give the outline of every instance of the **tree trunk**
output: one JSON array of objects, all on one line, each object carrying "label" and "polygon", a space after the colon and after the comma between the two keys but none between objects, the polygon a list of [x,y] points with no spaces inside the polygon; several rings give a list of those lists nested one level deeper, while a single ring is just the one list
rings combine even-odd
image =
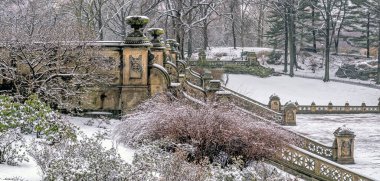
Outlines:
[{"label": "tree trunk", "polygon": [[188,51],[187,57],[190,58],[192,56],[193,50],[192,43],[193,45],[193,33],[192,29],[190,29],[188,35],[188,43],[187,47]]},{"label": "tree trunk", "polygon": [[330,12],[331,14],[330,10],[331,2],[328,0],[327,2],[326,15],[325,22],[326,26],[325,31],[325,75],[323,80],[324,82],[328,82],[329,80],[329,72],[330,54],[330,15],[331,17]]},{"label": "tree trunk", "polygon": [[367,38],[366,44],[367,52],[366,54],[368,59],[370,56],[370,12],[368,12],[367,15],[367,25],[366,29],[367,27],[366,31],[367,35],[366,40]]},{"label": "tree trunk", "polygon": [[291,7],[289,7],[289,12],[290,18],[289,25],[290,23],[289,32],[289,38],[290,56],[290,76],[293,77],[294,75],[294,67],[296,59],[296,55],[295,38],[295,21],[294,14],[295,16],[294,7],[294,0],[292,0]]},{"label": "tree trunk", "polygon": [[[377,16],[378,20],[378,54],[377,52],[378,56],[378,62],[377,79],[376,84],[380,84],[380,11],[378,11],[378,18]],[[380,10],[380,2],[378,2],[378,6]]]},{"label": "tree trunk", "polygon": [[312,42],[313,40],[313,48],[315,52],[317,52],[317,48],[316,37],[315,22],[315,16],[316,18],[315,13],[315,9],[314,5],[310,6],[312,7],[312,24],[313,30],[312,32],[313,38]]},{"label": "tree trunk", "polygon": [[205,20],[204,23],[204,25],[202,29],[203,33],[203,49],[206,50],[209,45],[208,44],[208,40],[209,42],[208,37],[208,24]]},{"label": "tree trunk", "polygon": [[287,8],[285,8],[284,24],[285,38],[285,45],[284,52],[285,50],[284,61],[284,68],[283,72],[288,72],[288,47],[289,43],[288,32],[289,34],[288,29],[289,29],[288,26],[288,21],[289,23],[288,19],[289,19],[288,17]]}]

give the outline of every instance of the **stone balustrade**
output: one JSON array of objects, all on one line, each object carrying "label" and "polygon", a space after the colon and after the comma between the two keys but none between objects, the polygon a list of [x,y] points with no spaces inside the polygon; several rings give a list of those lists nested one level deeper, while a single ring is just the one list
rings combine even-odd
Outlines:
[{"label": "stone balustrade", "polygon": [[316,180],[323,180],[346,181],[370,181],[374,179],[364,176],[349,169],[340,165],[325,159],[324,158],[314,154],[310,154],[310,153],[302,149],[295,146],[290,145],[282,150],[271,160],[279,164],[283,167],[286,167],[303,175],[303,179]]}]

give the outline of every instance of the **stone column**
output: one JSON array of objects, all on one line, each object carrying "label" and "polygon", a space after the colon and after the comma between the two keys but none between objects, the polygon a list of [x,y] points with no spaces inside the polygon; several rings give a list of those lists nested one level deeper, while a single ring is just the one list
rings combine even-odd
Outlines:
[{"label": "stone column", "polygon": [[205,63],[206,61],[206,55],[205,50],[201,49],[200,48],[198,55],[198,63],[202,64],[201,65]]},{"label": "stone column", "polygon": [[366,110],[366,104],[364,102],[361,104],[362,110],[362,112],[365,112]]},{"label": "stone column", "polygon": [[207,90],[209,88],[209,84],[210,80],[214,79],[213,78],[210,70],[205,70],[205,72],[203,76],[202,77],[202,86],[204,90]]},{"label": "stone column", "polygon": [[247,60],[248,60],[250,65],[257,66],[259,65],[259,62],[257,61],[257,57],[255,52],[247,52],[246,57],[247,55]]},{"label": "stone column", "polygon": [[208,102],[209,101],[217,101],[218,97],[217,96],[217,92],[221,90],[221,81],[219,80],[209,80],[208,86],[207,86],[205,90],[206,90],[206,94]]},{"label": "stone column", "polygon": [[329,102],[328,107],[328,112],[332,112],[333,110],[333,106],[332,102]]},{"label": "stone column", "polygon": [[283,124],[289,126],[295,126],[296,124],[296,117],[297,107],[294,103],[290,102],[286,103],[284,107],[283,118]]},{"label": "stone column", "polygon": [[121,89],[121,108],[122,112],[127,112],[143,101],[149,97],[148,78],[148,50],[152,45],[148,39],[143,33],[140,29],[145,27],[149,20],[147,17],[141,16],[131,16],[126,19],[127,23],[135,30],[128,34],[123,45],[123,59],[122,80],[123,78]]},{"label": "stone column", "polygon": [[177,56],[177,52],[176,47],[177,41],[174,39],[167,39],[166,43],[170,45],[169,56],[170,54],[171,58],[172,62],[176,65]]},{"label": "stone column", "polygon": [[159,38],[163,33],[164,35],[164,30],[160,28],[150,28],[148,31],[153,38],[151,41],[151,42],[153,46],[150,50],[154,56],[154,61],[153,63],[160,65],[164,67],[164,61],[165,55],[164,57],[166,47],[165,46],[164,42]]},{"label": "stone column", "polygon": [[311,112],[316,112],[316,103],[313,101],[311,104]]},{"label": "stone column", "polygon": [[278,96],[275,94],[274,94],[270,96],[270,99],[268,105],[269,108],[274,111],[279,112],[281,111],[281,105],[279,96]]},{"label": "stone column", "polygon": [[350,106],[348,102],[345,103],[345,109],[344,107],[345,112],[349,112],[350,110]]},{"label": "stone column", "polygon": [[335,138],[333,148],[334,149],[333,156],[334,160],[341,164],[351,164],[355,163],[354,160],[354,139],[355,137],[354,132],[344,126],[339,128],[334,132],[334,134]]}]

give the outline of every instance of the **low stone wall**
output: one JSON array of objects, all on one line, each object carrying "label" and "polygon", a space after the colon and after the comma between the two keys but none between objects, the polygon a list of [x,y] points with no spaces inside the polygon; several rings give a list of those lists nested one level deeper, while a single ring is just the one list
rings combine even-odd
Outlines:
[{"label": "low stone wall", "polygon": [[300,114],[353,114],[372,113],[380,113],[380,106],[320,106],[314,105],[316,106],[310,105],[298,105],[297,108],[297,113]]},{"label": "low stone wall", "polygon": [[[247,66],[252,65],[252,62],[248,61],[207,61],[203,64],[206,64],[211,67],[222,67],[226,65],[242,65]],[[188,63],[190,66],[194,66],[198,65],[198,61],[188,61]]]},{"label": "low stone wall", "polygon": [[317,155],[311,154],[297,147],[291,145],[286,148],[284,148],[273,158],[270,160],[279,164],[283,167],[285,167],[302,174],[306,176],[305,179],[318,180],[325,180],[348,181],[369,181],[376,180],[359,174],[344,167],[340,165],[322,158]]}]

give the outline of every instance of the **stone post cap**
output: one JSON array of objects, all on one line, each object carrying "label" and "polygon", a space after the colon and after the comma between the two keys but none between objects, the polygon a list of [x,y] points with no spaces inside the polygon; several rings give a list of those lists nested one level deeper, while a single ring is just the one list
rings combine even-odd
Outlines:
[{"label": "stone post cap", "polygon": [[294,103],[289,101],[290,102],[287,102],[284,106],[285,110],[292,109],[296,109],[297,107],[298,106]]},{"label": "stone post cap", "polygon": [[348,128],[344,125],[343,127],[339,127],[338,129],[334,131],[334,135],[337,137],[347,136],[354,137],[355,137],[355,135],[353,131],[349,128]]},{"label": "stone post cap", "polygon": [[328,104],[328,106],[333,106],[332,102],[330,101]]},{"label": "stone post cap", "polygon": [[161,39],[162,38],[159,38],[161,35],[165,33],[163,29],[161,28],[150,28],[149,30],[148,28],[148,33],[154,38],[151,41],[151,42],[153,45],[153,47],[158,48],[165,48],[165,44],[164,43]]},{"label": "stone post cap", "polygon": [[210,70],[205,70],[204,75],[201,77],[204,79],[210,79],[211,81],[212,77],[213,79],[212,74]]},{"label": "stone post cap", "polygon": [[366,103],[364,101],[361,105],[362,107],[366,107]]},{"label": "stone post cap", "polygon": [[280,100],[280,97],[277,95],[276,94],[272,94],[270,97],[270,100]]},{"label": "stone post cap", "polygon": [[313,101],[311,104],[311,106],[316,106],[316,103]]},{"label": "stone post cap", "polygon": [[348,107],[349,105],[348,101],[347,103],[346,101],[345,106]]},{"label": "stone post cap", "polygon": [[209,86],[208,90],[211,91],[217,91],[221,90],[221,81],[219,80],[210,80],[209,82]]}]

